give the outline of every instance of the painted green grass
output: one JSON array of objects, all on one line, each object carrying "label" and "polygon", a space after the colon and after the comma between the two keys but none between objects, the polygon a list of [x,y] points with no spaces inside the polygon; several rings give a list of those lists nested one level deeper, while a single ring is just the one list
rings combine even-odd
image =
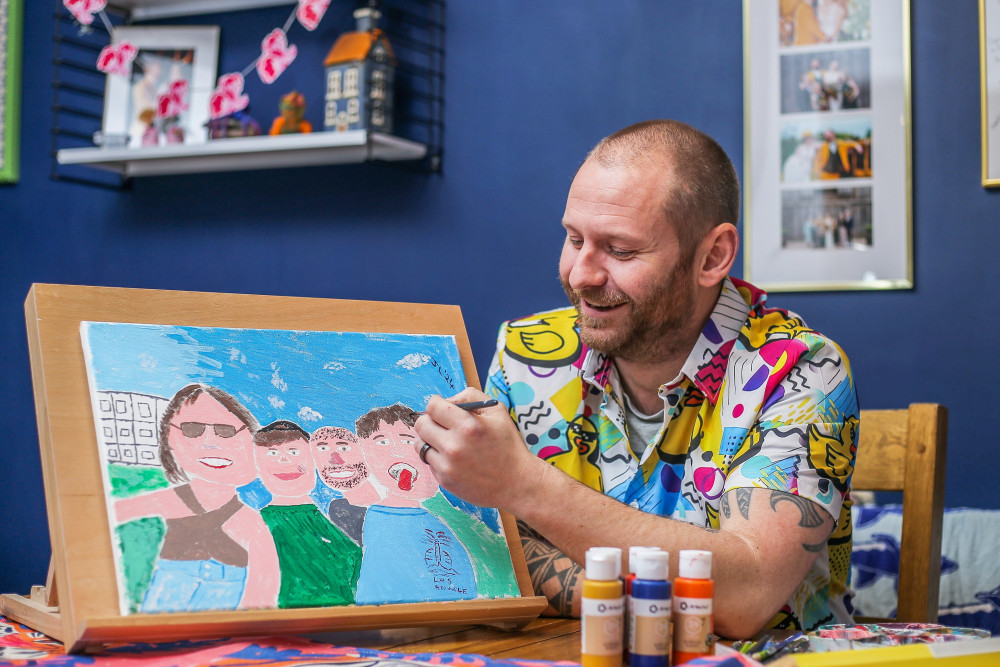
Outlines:
[{"label": "painted green grass", "polygon": [[168,487],[169,483],[166,479],[161,468],[157,466],[145,466],[114,464],[109,464],[108,469],[111,486],[111,494],[113,498],[122,498]]},{"label": "painted green grass", "polygon": [[[150,581],[167,526],[161,517],[146,517],[127,522],[115,528],[117,542],[120,547],[120,562],[124,576],[127,602],[131,612],[137,612]],[[110,464],[108,468],[112,499],[124,498],[168,487],[168,482],[159,466],[145,466]]]}]

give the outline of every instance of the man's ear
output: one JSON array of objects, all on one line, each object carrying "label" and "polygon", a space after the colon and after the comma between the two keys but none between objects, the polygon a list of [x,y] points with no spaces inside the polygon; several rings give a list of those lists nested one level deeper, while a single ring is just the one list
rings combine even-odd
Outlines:
[{"label": "man's ear", "polygon": [[697,273],[698,284],[704,287],[714,286],[722,282],[729,273],[736,258],[739,246],[739,239],[736,227],[730,223],[722,223],[712,228],[699,243],[695,258]]}]

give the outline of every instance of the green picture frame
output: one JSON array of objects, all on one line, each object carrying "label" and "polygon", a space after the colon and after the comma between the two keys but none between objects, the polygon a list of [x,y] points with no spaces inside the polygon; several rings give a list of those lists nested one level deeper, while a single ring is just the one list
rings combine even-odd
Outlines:
[{"label": "green picture frame", "polygon": [[23,0],[0,0],[0,182],[10,183],[18,181],[19,175],[20,104],[22,48]]}]

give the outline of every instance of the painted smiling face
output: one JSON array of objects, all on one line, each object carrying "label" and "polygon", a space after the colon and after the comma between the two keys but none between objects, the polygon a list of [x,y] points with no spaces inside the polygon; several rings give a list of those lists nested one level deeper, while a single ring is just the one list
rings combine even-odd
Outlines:
[{"label": "painted smiling face", "polygon": [[251,451],[253,447],[253,436],[247,426],[221,404],[207,393],[202,393],[191,402],[182,404],[170,420],[168,438],[171,451],[178,467],[190,477],[197,477],[207,481],[237,486],[249,483],[257,476]]},{"label": "painted smiling face", "polygon": [[356,436],[348,429],[336,427],[322,427],[313,433],[310,440],[310,447],[317,470],[325,483],[332,488],[342,490],[354,489],[368,478],[369,472]]},{"label": "painted smiling face", "polygon": [[266,446],[260,445],[255,447],[256,464],[262,481],[267,489],[276,496],[285,497],[299,497],[308,496],[315,483],[315,469],[308,441],[304,437]]},{"label": "painted smiling face", "polygon": [[401,421],[390,423],[381,420],[371,436],[362,440],[365,457],[372,475],[388,490],[388,496],[383,500],[383,504],[397,506],[416,506],[420,500],[430,498],[438,490],[438,484],[429,467],[420,460],[415,447],[421,442],[416,434],[414,428]]}]

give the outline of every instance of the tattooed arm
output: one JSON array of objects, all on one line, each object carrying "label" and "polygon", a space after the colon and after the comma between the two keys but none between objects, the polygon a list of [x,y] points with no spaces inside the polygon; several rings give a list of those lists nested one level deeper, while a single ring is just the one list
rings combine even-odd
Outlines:
[{"label": "tattooed arm", "polygon": [[[713,551],[713,577],[716,591],[714,612],[716,632],[729,638],[753,637],[780,610],[804,579],[832,529],[834,520],[811,501],[768,489],[732,489],[725,495],[729,516],[721,513],[718,533],[686,522],[643,512],[584,485],[530,452],[505,409],[484,409],[476,417],[436,397],[428,401],[426,414],[417,421],[418,436],[432,446],[426,458],[442,488],[474,504],[504,509],[525,522],[559,551],[555,552],[541,541],[524,543],[534,587],[552,602],[553,612],[566,613],[579,598],[577,584],[582,579],[578,568],[572,577],[569,559],[582,564],[587,548],[598,545],[622,548],[625,554],[631,545],[658,546],[671,553],[670,573],[677,573],[677,553],[682,549],[703,549]],[[483,400],[484,394],[467,388],[457,400]],[[505,462],[499,475],[497,461]]]},{"label": "tattooed arm", "polygon": [[552,545],[523,521],[517,521],[529,574],[536,594],[543,595],[548,599],[549,605],[542,613],[547,616],[580,617],[581,603],[580,602],[584,569]]}]

